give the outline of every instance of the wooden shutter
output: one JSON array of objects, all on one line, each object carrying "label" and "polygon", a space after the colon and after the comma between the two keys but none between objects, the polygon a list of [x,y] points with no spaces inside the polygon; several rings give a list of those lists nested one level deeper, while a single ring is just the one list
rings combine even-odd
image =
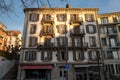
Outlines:
[{"label": "wooden shutter", "polygon": [[86,32],[89,33],[89,25],[86,25]]}]

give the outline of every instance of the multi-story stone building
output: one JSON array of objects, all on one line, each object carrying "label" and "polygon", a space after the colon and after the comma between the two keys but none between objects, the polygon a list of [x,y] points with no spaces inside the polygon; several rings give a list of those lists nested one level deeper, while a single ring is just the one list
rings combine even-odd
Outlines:
[{"label": "multi-story stone building", "polygon": [[0,23],[0,51],[4,51],[6,43],[7,34],[7,30],[6,26],[2,23]]},{"label": "multi-story stone building", "polygon": [[120,12],[112,12],[114,13],[109,13],[99,14],[98,17],[99,28],[100,36],[102,51],[104,61],[105,69],[107,76],[109,79],[115,77],[120,76]]},{"label": "multi-story stone building", "polygon": [[25,19],[23,35],[23,45],[21,51],[20,62],[18,76],[18,80],[36,79],[43,80],[104,80],[102,74],[101,51],[100,47],[100,43],[98,33],[97,16],[98,8],[72,8],[68,5],[67,4],[66,8],[46,8],[45,6],[42,8],[28,8],[24,9],[25,15]]},{"label": "multi-story stone building", "polygon": [[13,47],[14,48],[17,47],[15,48],[20,48],[22,44],[22,35],[20,31],[16,30],[7,30],[7,39],[6,46],[8,51],[11,52]]}]

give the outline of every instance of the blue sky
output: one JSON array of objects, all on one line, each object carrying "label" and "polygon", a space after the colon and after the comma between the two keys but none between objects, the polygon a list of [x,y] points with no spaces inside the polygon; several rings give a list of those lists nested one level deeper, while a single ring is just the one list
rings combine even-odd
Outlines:
[{"label": "blue sky", "polygon": [[[54,7],[66,7],[64,6],[68,3],[72,6],[70,7],[77,8],[99,8],[99,13],[103,13],[116,12],[120,12],[120,0],[66,0],[69,2],[67,2],[63,0],[63,2],[62,2],[58,0],[50,0],[51,6]],[[14,2],[14,6],[15,6],[13,10],[14,10],[14,13],[10,13],[9,16],[6,16],[4,13],[0,14],[0,22],[2,22],[5,26],[6,24],[7,29],[10,30],[21,30],[19,31],[23,32],[24,20],[24,13],[21,7],[22,7],[20,2],[19,1],[21,0],[16,0],[16,2]],[[46,3],[46,0],[42,0],[44,4],[45,3]],[[48,7],[48,4],[46,4],[47,5]]]}]

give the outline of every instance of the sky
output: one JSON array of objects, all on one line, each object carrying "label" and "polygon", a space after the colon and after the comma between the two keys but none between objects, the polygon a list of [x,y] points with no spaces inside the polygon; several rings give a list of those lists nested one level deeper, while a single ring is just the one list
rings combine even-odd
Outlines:
[{"label": "sky", "polygon": [[[116,12],[120,12],[120,0],[65,0],[67,1],[61,0],[63,1],[57,0],[49,0],[52,7],[65,7],[68,2],[71,6],[71,7],[76,8],[99,8],[99,12],[97,13],[103,13]],[[7,28],[7,30],[20,30],[22,34],[23,32],[24,22],[24,18],[25,16],[23,10],[23,6],[21,6],[20,0],[15,0],[14,4],[13,11],[7,15],[5,14],[7,13],[1,13],[0,16],[0,22],[2,22]],[[46,4],[49,8],[49,6],[46,1],[48,0],[42,0],[44,4]]]}]

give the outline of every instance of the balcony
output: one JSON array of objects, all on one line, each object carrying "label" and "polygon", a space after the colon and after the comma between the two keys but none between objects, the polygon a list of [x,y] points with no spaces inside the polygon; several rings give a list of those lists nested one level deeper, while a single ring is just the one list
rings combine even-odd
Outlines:
[{"label": "balcony", "polygon": [[114,36],[118,34],[117,31],[109,31],[107,35],[110,36]]},{"label": "balcony", "polygon": [[65,43],[67,44],[63,43],[61,44],[58,42],[52,42],[54,43],[44,44],[46,43],[40,44],[38,44],[37,49],[40,50],[44,49],[45,50],[58,50],[59,49],[66,50],[67,47],[68,50],[79,49],[84,49],[88,48],[88,43],[84,42],[83,42],[81,46],[81,42],[77,42],[77,44],[76,45],[71,42]]},{"label": "balcony", "polygon": [[41,21],[42,25],[45,24],[54,24],[54,19],[52,18],[45,18],[43,17]]},{"label": "balcony", "polygon": [[83,20],[81,17],[75,17],[77,18],[72,18],[71,17],[70,22],[71,26],[73,24],[79,23],[77,24],[82,24]]},{"label": "balcony", "polygon": [[40,37],[45,36],[50,36],[54,37],[54,35],[55,35],[53,30],[48,31],[46,30],[41,30],[40,35]]},{"label": "balcony", "polygon": [[82,36],[82,38],[85,34],[84,29],[79,29],[81,30],[76,29],[78,30],[70,31],[70,36]]},{"label": "balcony", "polygon": [[120,47],[120,42],[119,42],[114,45],[110,45],[110,48],[117,49],[119,49]]}]

